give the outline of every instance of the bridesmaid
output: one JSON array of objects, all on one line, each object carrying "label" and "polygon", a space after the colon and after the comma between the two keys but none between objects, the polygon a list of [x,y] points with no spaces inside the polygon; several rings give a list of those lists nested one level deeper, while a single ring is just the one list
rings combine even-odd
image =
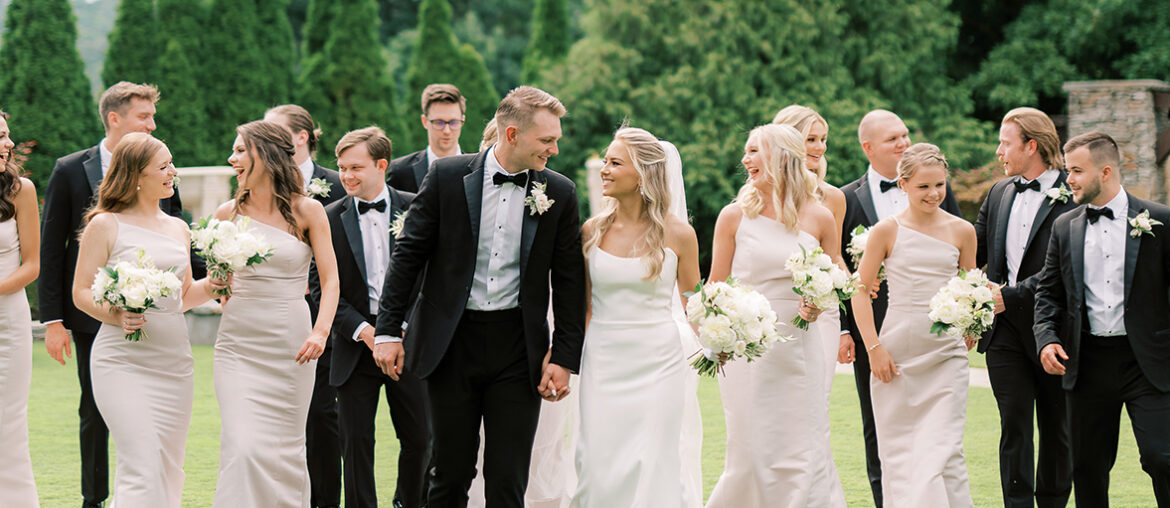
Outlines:
[{"label": "bridesmaid", "polygon": [[7,122],[8,114],[0,110],[0,505],[18,508],[38,507],[38,499],[31,463],[28,440],[27,407],[32,367],[32,339],[30,310],[24,288],[39,275],[39,223],[36,191],[31,181],[20,176],[20,168],[14,160],[14,146]]},{"label": "bridesmaid", "polygon": [[[276,123],[257,121],[239,126],[229,162],[236,171],[239,183],[235,199],[221,205],[214,215],[223,221],[250,218],[250,231],[268,240],[275,254],[261,264],[245,268],[234,275],[232,296],[226,301],[215,347],[214,381],[222,419],[220,465],[214,507],[308,507],[311,493],[306,461],[305,422],[315,380],[315,361],[323,352],[339,297],[337,269],[327,217],[321,204],[303,194],[302,176],[292,158],[294,150],[290,132]],[[316,323],[311,326],[305,295],[310,263],[316,261],[322,292]]]},{"label": "bridesmaid", "polygon": [[[146,133],[128,133],[115,147],[109,169],[99,189],[97,205],[87,214],[72,291],[77,307],[102,323],[94,342],[90,360],[94,399],[113,437],[118,452],[112,505],[122,508],[179,508],[184,476],[182,468],[193,399],[193,361],[183,311],[209,300],[211,290],[227,285],[222,281],[192,281],[189,256],[190,232],[186,223],[161,211],[158,201],[173,195],[175,171],[168,148],[162,142]],[[142,315],[95,303],[90,287],[100,267],[136,261],[141,250],[161,269],[174,268],[183,285],[182,295],[170,295]],[[137,342],[126,341],[124,334],[142,328],[147,337]]]},{"label": "bridesmaid", "polygon": [[[859,267],[859,275],[864,286],[850,302],[867,350],[873,374],[870,381],[882,470],[882,489],[886,506],[973,507],[962,446],[969,384],[967,351],[975,344],[975,337],[964,341],[930,333],[929,301],[961,269],[975,268],[977,238],[972,224],[938,209],[946,196],[948,163],[935,145],[920,143],[907,148],[898,166],[898,185],[907,193],[907,209],[874,225]],[[879,337],[874,324],[872,306],[867,289],[877,283],[877,271],[884,262],[889,290],[889,309]]]},{"label": "bridesmaid", "polygon": [[[794,336],[795,340],[775,345],[766,355],[752,362],[737,361],[725,365],[725,376],[719,379],[727,427],[726,466],[708,501],[707,508],[798,507],[831,505],[828,438],[828,415],[824,394],[824,347],[815,325],[808,333],[791,326],[781,331]],[[723,280],[730,275],[766,296],[783,324],[798,314],[814,322],[820,310],[803,303],[792,290],[791,274],[783,266],[792,253],[821,246],[827,252],[839,251],[834,215],[816,200],[817,178],[806,169],[804,137],[792,126],[769,124],[751,130],[742,160],[749,177],[735,201],[722,210],[715,227],[710,280]]]}]

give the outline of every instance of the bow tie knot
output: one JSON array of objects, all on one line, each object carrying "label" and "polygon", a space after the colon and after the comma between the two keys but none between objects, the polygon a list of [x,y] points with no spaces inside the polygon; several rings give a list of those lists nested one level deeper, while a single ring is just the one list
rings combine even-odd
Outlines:
[{"label": "bow tie knot", "polygon": [[358,203],[358,210],[360,214],[364,214],[373,209],[381,213],[386,210],[386,201],[383,199],[372,203],[359,200]]},{"label": "bow tie knot", "polygon": [[882,193],[886,192],[892,188],[897,188],[897,181],[879,180],[879,188]]},{"label": "bow tie knot", "polygon": [[1022,179],[1018,179],[1013,182],[1015,189],[1017,193],[1021,193],[1027,190],[1032,190],[1040,193],[1040,185],[1038,180],[1034,180],[1027,182],[1022,181]]},{"label": "bow tie knot", "polygon": [[1102,216],[1112,221],[1114,218],[1113,209],[1106,207],[1100,208],[1086,207],[1086,213],[1089,222],[1095,224]]},{"label": "bow tie knot", "polygon": [[526,172],[510,175],[496,171],[492,178],[493,184],[499,186],[505,183],[511,183],[523,189],[528,181],[528,173]]}]

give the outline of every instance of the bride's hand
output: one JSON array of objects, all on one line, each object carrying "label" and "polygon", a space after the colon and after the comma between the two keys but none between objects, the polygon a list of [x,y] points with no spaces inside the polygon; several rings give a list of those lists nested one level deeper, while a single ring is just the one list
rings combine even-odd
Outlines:
[{"label": "bride's hand", "polygon": [[799,311],[798,311],[801,318],[810,323],[815,322],[821,313],[823,311],[815,306],[806,302],[803,296],[800,301]]},{"label": "bride's hand", "polygon": [[872,374],[884,383],[890,382],[894,376],[901,376],[892,358],[882,345],[879,345],[869,352],[869,358]]},{"label": "bride's hand", "polygon": [[314,332],[309,335],[304,344],[295,357],[295,361],[299,364],[303,364],[318,358],[323,354],[327,338],[324,334]]}]

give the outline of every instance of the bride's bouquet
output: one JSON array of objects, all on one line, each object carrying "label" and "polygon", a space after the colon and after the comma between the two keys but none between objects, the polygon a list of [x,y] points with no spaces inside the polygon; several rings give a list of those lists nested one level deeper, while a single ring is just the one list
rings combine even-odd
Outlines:
[{"label": "bride's bouquet", "polygon": [[723,363],[739,357],[746,358],[749,362],[763,355],[775,343],[792,339],[781,335],[777,331],[777,317],[766,298],[759,293],[739,285],[734,278],[729,277],[726,282],[711,282],[697,285],[694,292],[689,295],[686,311],[688,321],[698,326],[698,341],[703,349],[696,354],[697,358],[691,364],[700,375],[713,376],[720,371]]},{"label": "bride's bouquet", "polygon": [[[94,302],[99,305],[104,303],[131,312],[140,314],[151,308],[159,308],[156,303],[162,298],[181,292],[181,284],[173,269],[163,270],[156,268],[152,260],[140,248],[136,265],[125,261],[117,263],[114,267],[100,267],[91,286]],[[138,341],[147,337],[144,329],[139,329],[125,336],[125,340]]]},{"label": "bride's bouquet", "polygon": [[978,268],[967,271],[960,271],[958,276],[952,278],[931,298],[929,316],[932,321],[931,332],[940,335],[945,334],[955,337],[977,337],[990,328],[994,320],[994,301],[987,276]]},{"label": "bride's bouquet", "polygon": [[[249,218],[244,216],[238,225],[231,221],[223,221],[208,216],[193,225],[191,237],[192,245],[197,251],[197,255],[206,260],[208,274],[215,279],[226,280],[230,275],[245,267],[261,263],[273,254],[273,248],[261,238],[248,232]],[[216,295],[226,296],[231,294],[231,286],[211,292]]]},{"label": "bride's bouquet", "polygon": [[[830,257],[819,247],[809,251],[801,245],[801,252],[791,254],[784,267],[792,273],[793,291],[804,299],[806,303],[811,304],[822,310],[837,306],[844,308],[843,302],[852,297],[856,290],[858,278],[833,263]],[[808,330],[809,322],[798,315],[792,318],[792,324],[803,330]]]},{"label": "bride's bouquet", "polygon": [[[846,248],[846,252],[850,255],[854,265],[859,271],[861,259],[864,254],[871,228],[868,228],[862,225],[858,225],[852,232],[850,241]],[[877,279],[879,282],[886,279],[884,263],[879,269]]]}]

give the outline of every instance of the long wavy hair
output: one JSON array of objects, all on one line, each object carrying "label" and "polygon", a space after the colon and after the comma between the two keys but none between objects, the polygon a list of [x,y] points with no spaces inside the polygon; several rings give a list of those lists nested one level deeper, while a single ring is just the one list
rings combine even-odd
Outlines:
[{"label": "long wavy hair", "polygon": [[[826,126],[826,136],[828,132],[828,124],[822,116],[813,109],[801,105],[793,104],[780,110],[775,116],[772,123],[793,126],[806,140],[814,124],[819,122]],[[820,167],[815,170],[818,184],[824,181],[827,173],[827,167],[828,161],[826,156],[822,154]]]},{"label": "long wavy hair", "polygon": [[[764,156],[764,166],[761,171],[772,183],[771,199],[779,221],[791,231],[797,228],[798,212],[809,200],[816,200],[817,178],[807,168],[803,135],[790,125],[769,124],[757,127],[750,132],[747,145],[755,141]],[[766,197],[750,180],[740,190],[736,198],[744,214],[751,219],[757,216],[764,210]]]},{"label": "long wavy hair", "polygon": [[[4,165],[0,170],[0,221],[5,221],[14,217],[16,213],[15,200],[21,188],[21,169],[20,164],[16,162],[16,147],[14,146],[10,152]],[[10,115],[4,111],[0,111],[0,116],[6,123]]]},{"label": "long wavy hair", "polygon": [[[290,234],[305,242],[305,232],[299,227],[292,210],[292,202],[296,197],[304,195],[301,172],[293,160],[295,150],[289,130],[279,124],[258,120],[238,126],[236,132],[242,139],[251,159],[251,165],[245,169],[245,182],[249,181],[251,175],[256,172],[258,163],[270,175],[273,198],[282,217],[287,223]],[[242,186],[237,189],[234,199],[233,215],[241,214],[241,208],[249,199],[251,190]]]},{"label": "long wavy hair", "polygon": [[147,133],[135,132],[124,135],[114,149],[108,170],[98,190],[97,202],[84,217],[86,223],[100,213],[120,213],[137,203],[139,182],[142,173],[165,145],[162,141]]},{"label": "long wavy hair", "polygon": [[[621,127],[615,133],[613,143],[622,143],[630,153],[630,163],[639,175],[642,201],[642,220],[647,223],[647,230],[636,250],[641,252],[641,259],[647,270],[646,280],[657,278],[661,274],[664,257],[666,218],[669,213],[671,196],[666,171],[666,154],[657,138],[646,130],[632,127]],[[599,245],[602,237],[616,219],[618,201],[611,197],[604,197],[601,213],[586,222],[593,225],[592,232],[583,242],[583,249],[587,253],[595,246]]]}]

